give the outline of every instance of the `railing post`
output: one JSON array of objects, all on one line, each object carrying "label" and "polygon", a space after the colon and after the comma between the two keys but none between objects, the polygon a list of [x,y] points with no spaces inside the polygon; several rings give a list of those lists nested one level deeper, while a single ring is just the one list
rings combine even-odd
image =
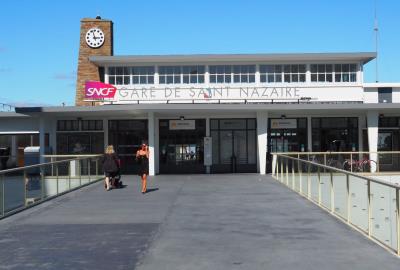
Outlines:
[{"label": "railing post", "polygon": [[353,172],[353,156],[351,152],[350,155],[350,171]]},{"label": "railing post", "polygon": [[295,165],[295,160],[291,159],[292,169],[292,189],[295,190],[295,167],[294,169]]},{"label": "railing post", "polygon": [[334,184],[333,173],[331,170],[330,175],[330,188],[331,204],[331,212],[334,213],[335,208],[334,191]]},{"label": "railing post", "polygon": [[279,176],[280,178],[279,173],[279,168],[280,170],[279,165],[279,158],[277,155],[276,162],[276,168],[275,175],[276,173],[276,177],[279,181]]},{"label": "railing post", "polygon": [[81,164],[82,166],[81,161],[83,160],[79,159],[78,160],[78,165],[79,181],[79,186],[81,186],[82,182],[81,184],[82,180],[82,168]]},{"label": "railing post", "polygon": [[350,222],[351,216],[351,202],[350,189],[349,174],[346,174],[346,188],[347,204],[347,223],[352,223]]},{"label": "railing post", "polygon": [[44,168],[42,167],[40,168],[41,182],[41,200],[45,199],[44,198],[44,181],[45,175]]},{"label": "railing post", "polygon": [[284,183],[283,182],[284,175],[283,170],[284,172],[283,167],[283,157],[281,157],[281,166],[280,167],[281,171],[281,175],[280,182]]},{"label": "railing post", "polygon": [[89,157],[88,162],[88,170],[89,184],[91,181],[91,164],[90,166],[91,162],[91,160]]},{"label": "railing post", "polygon": [[59,165],[57,162],[56,167],[56,193],[58,196],[59,192]]},{"label": "railing post", "polygon": [[324,154],[324,165],[326,166],[327,165],[326,154],[325,152]]},{"label": "railing post", "polygon": [[320,168],[321,167],[317,166],[318,170],[317,168],[318,185],[318,205],[321,206],[321,196],[322,198],[321,191],[321,181]]},{"label": "railing post", "polygon": [[378,151],[376,157],[377,155],[377,163],[376,161],[377,165],[376,172],[378,172],[379,174],[380,170],[380,159],[379,155],[380,156]]},{"label": "railing post", "polygon": [[69,162],[67,163],[69,167],[68,170],[68,190],[71,190],[71,177],[72,171],[70,170],[72,170],[71,166],[71,162]]},{"label": "railing post", "polygon": [[372,216],[371,197],[371,184],[370,180],[367,180],[367,186],[368,204],[368,236],[371,237],[372,233],[372,224],[371,220]]},{"label": "railing post", "polygon": [[302,165],[300,160],[299,159],[297,163],[298,163],[299,180],[300,181],[299,184],[299,190],[301,194],[303,194],[302,185]]},{"label": "railing post", "polygon": [[5,187],[4,174],[2,174],[1,177],[1,187],[2,191],[1,204],[2,204],[1,211],[2,216],[6,215],[5,214]]},{"label": "railing post", "polygon": [[397,255],[400,256],[400,190],[398,187],[396,190],[396,215],[397,223],[396,221],[397,227]]},{"label": "railing post", "polygon": [[286,185],[289,186],[289,168],[288,167],[289,159],[286,158]]},{"label": "railing post", "polygon": [[307,195],[308,199],[311,199],[311,165],[309,162],[307,165],[307,172],[308,170],[307,179]]},{"label": "railing post", "polygon": [[24,206],[28,205],[27,204],[27,191],[28,183],[27,179],[28,180],[26,172],[26,170],[23,170],[23,174],[24,184],[23,186],[24,190]]}]

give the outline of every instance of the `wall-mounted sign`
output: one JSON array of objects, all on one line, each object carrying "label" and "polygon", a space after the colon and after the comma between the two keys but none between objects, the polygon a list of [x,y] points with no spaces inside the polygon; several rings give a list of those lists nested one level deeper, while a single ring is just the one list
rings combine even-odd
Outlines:
[{"label": "wall-mounted sign", "polygon": [[194,130],[195,128],[195,120],[169,120],[169,130]]},{"label": "wall-mounted sign", "polygon": [[271,129],[296,129],[297,127],[297,120],[295,119],[271,119]]},{"label": "wall-mounted sign", "polygon": [[117,91],[117,88],[113,85],[95,81],[87,81],[85,84],[85,98],[93,100],[100,99],[113,99]]},{"label": "wall-mounted sign", "polygon": [[139,88],[128,86],[115,86],[98,82],[87,82],[85,89],[85,96],[87,100],[100,99],[104,99],[108,102],[118,103],[163,102],[175,101],[179,102],[206,101],[253,100],[253,101],[262,100],[274,100],[274,102],[279,102],[306,100],[331,101],[363,101],[364,95],[362,86],[330,87],[324,91],[319,87],[266,87],[252,86],[234,87],[228,86],[214,87],[157,87],[151,86]]},{"label": "wall-mounted sign", "polygon": [[212,137],[204,137],[204,165],[207,166],[211,166],[212,164]]}]

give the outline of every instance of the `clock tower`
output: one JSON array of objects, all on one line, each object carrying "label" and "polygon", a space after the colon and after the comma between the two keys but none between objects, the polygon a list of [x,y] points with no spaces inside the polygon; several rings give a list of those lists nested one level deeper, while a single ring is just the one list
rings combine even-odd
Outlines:
[{"label": "clock tower", "polygon": [[105,20],[98,16],[95,19],[85,18],[81,20],[80,39],[78,63],[75,104],[78,106],[86,106],[95,105],[94,102],[85,102],[85,83],[87,80],[100,81],[104,78],[104,71],[89,61],[90,56],[113,56],[113,22],[110,20]]}]

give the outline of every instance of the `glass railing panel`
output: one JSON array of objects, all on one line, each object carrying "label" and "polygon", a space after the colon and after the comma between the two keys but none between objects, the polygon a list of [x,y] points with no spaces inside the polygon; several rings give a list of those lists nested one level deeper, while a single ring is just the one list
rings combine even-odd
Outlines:
[{"label": "glass railing panel", "polygon": [[2,211],[6,214],[14,210],[24,207],[25,203],[25,190],[26,180],[24,177],[24,170],[19,170],[3,174],[3,181],[2,185],[3,193],[3,207]]},{"label": "glass railing panel", "polygon": [[396,216],[396,191],[394,188],[390,187],[377,183],[371,182],[371,235],[386,245],[394,249],[398,248],[397,247],[397,239]]},{"label": "glass railing panel", "polygon": [[301,162],[297,160],[293,160],[294,174],[294,189],[299,192],[300,192],[300,188],[302,177],[302,166]]},{"label": "glass railing panel", "polygon": [[333,172],[333,177],[334,209],[334,213],[340,216],[345,219],[347,219],[347,212],[348,203],[347,198],[348,200],[347,191],[347,178],[345,173],[337,172]]},{"label": "glass railing panel", "polygon": [[350,210],[351,208],[350,219],[351,223],[367,232],[368,228],[368,188],[367,181],[361,178],[349,174],[350,200]]},{"label": "glass railing panel", "polygon": [[331,178],[332,170],[327,169],[323,168],[320,168],[320,187],[321,203],[324,207],[329,208],[331,207]]},{"label": "glass railing panel", "polygon": [[319,167],[318,165],[310,164],[310,172],[309,176],[310,186],[310,193],[311,199],[318,203],[319,199]]}]

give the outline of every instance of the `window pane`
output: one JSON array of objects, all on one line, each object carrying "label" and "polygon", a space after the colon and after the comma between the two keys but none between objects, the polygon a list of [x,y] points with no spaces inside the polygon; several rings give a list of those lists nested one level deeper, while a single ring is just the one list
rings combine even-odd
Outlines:
[{"label": "window pane", "polygon": [[260,78],[260,82],[266,82],[266,75],[262,75],[261,73]]},{"label": "window pane", "polygon": [[311,74],[311,81],[313,82],[317,82],[317,74]]},{"label": "window pane", "polygon": [[210,82],[212,83],[216,83],[216,75],[210,75]]},{"label": "window pane", "polygon": [[240,83],[240,76],[238,75],[234,75],[234,82],[236,83]]},{"label": "window pane", "polygon": [[154,76],[148,76],[148,84],[154,84]]},{"label": "window pane", "polygon": [[111,84],[115,84],[115,76],[109,76],[109,83]]},{"label": "window pane", "polygon": [[317,71],[317,65],[313,64],[312,66],[311,64],[311,71],[312,73],[316,73]]},{"label": "window pane", "polygon": [[278,75],[276,75],[276,82],[282,82],[282,75],[280,74]]}]

